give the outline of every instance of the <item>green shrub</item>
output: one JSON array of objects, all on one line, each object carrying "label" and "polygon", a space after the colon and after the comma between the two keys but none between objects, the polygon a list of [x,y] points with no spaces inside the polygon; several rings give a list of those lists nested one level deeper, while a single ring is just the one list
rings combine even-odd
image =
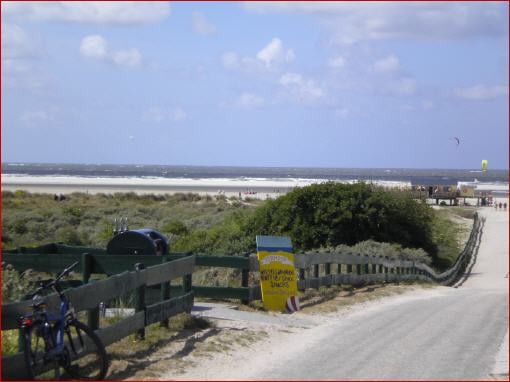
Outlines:
[{"label": "green shrub", "polygon": [[185,224],[181,221],[177,220],[171,220],[171,221],[165,224],[162,229],[162,232],[166,234],[171,234],[175,236],[184,236],[190,233],[189,232],[189,231]]},{"label": "green shrub", "polygon": [[351,185],[329,182],[296,189],[277,199],[268,201],[265,205],[257,209],[254,217],[249,225],[250,234],[285,235],[290,236],[295,248],[304,250],[328,246],[334,247],[340,244],[352,245],[367,240],[395,243],[411,248],[422,248],[432,255],[437,254],[437,248],[432,239],[432,223],[433,213],[430,207],[416,202],[409,196],[402,193],[385,191],[384,189],[361,183]]},{"label": "green shrub", "polygon": [[29,278],[26,273],[21,275],[9,264],[2,263],[2,304],[13,301],[18,301],[30,291],[31,284]]},{"label": "green shrub", "polygon": [[57,230],[56,234],[56,238],[58,242],[62,242],[69,245],[82,245],[84,244],[81,239],[76,229],[75,229],[71,227],[62,227]]}]

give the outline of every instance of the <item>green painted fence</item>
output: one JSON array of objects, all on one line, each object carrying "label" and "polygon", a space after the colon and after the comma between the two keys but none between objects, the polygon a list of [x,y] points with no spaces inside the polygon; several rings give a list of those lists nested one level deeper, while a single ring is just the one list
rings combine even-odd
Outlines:
[{"label": "green painted fence", "polygon": [[[66,293],[76,312],[89,311],[89,327],[91,325],[106,346],[134,333],[144,337],[144,328],[152,323],[159,322],[165,323],[168,318],[183,312],[190,312],[194,302],[194,294],[191,288],[191,277],[195,264],[195,256],[191,255],[162,262],[161,257],[156,264],[150,264],[151,260],[143,259],[147,265],[139,262],[131,264],[133,271],[124,271],[102,280],[86,283],[79,287],[67,290]],[[103,255],[77,254],[63,254],[56,256],[45,254],[26,254],[7,255],[11,263],[21,269],[28,269],[27,263],[16,257],[26,257],[25,261],[33,261],[31,268],[51,272],[61,271],[79,256],[84,282],[88,281],[91,273],[102,271],[112,272],[118,269],[116,265],[105,259]],[[124,296],[131,292],[136,292],[137,301],[135,314],[104,328],[99,328],[97,312],[100,303]],[[144,288],[159,284],[166,284],[173,279],[183,277],[182,294],[173,298],[168,295],[159,302],[148,305],[144,299]],[[20,352],[13,355],[2,357],[2,380],[13,380],[26,379],[23,354]],[[31,300],[2,305],[2,330],[17,329],[18,325],[16,320],[19,316],[29,312]],[[58,311],[59,301],[58,296],[54,293],[47,297],[49,311]]]},{"label": "green painted fence", "polygon": [[[68,291],[74,306],[78,301],[78,310],[89,310],[89,326],[97,328],[99,313],[97,307],[99,303],[125,294],[141,287],[159,286],[159,294],[164,301],[142,307],[139,302],[136,314],[111,327],[98,329],[105,343],[109,344],[135,331],[142,333],[145,326],[153,322],[164,321],[176,312],[189,311],[193,303],[193,296],[239,299],[245,303],[262,298],[259,285],[248,285],[249,274],[258,272],[259,266],[255,256],[217,256],[174,253],[165,256],[131,255],[107,255],[104,250],[86,247],[73,247],[60,244],[50,244],[36,248],[21,248],[1,255],[3,261],[14,266],[19,272],[28,269],[56,273],[75,261],[80,261],[83,286]],[[374,283],[419,280],[429,280],[448,285],[454,285],[469,268],[480,244],[484,221],[475,214],[471,235],[453,267],[442,273],[437,273],[427,265],[411,261],[390,259],[386,257],[364,256],[347,253],[304,253],[295,255],[295,265],[299,274],[298,289],[302,291],[306,289],[334,285],[348,285],[357,286]],[[192,286],[192,273],[195,265],[205,267],[227,267],[241,270],[241,287],[211,286]],[[17,328],[15,318],[26,311],[29,302],[2,305],[2,330]],[[12,370],[21,365],[22,359],[18,354],[5,360],[2,377],[9,377]],[[170,287],[168,281],[183,276],[182,295],[169,299],[169,295],[178,296],[174,286]],[[106,280],[91,282],[93,274],[110,275]],[[125,272],[136,267],[137,271]]]}]

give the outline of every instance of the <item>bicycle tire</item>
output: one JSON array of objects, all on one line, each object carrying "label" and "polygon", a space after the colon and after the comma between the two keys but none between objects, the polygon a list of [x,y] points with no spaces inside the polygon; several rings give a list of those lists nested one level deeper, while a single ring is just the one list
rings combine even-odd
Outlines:
[{"label": "bicycle tire", "polygon": [[63,365],[66,372],[74,379],[89,380],[103,380],[108,370],[108,361],[106,351],[104,346],[99,338],[91,328],[77,320],[73,320],[66,325],[65,330],[65,348],[68,352],[66,361]]},{"label": "bicycle tire", "polygon": [[43,322],[37,322],[24,329],[24,357],[26,368],[27,378],[34,380],[42,380],[46,379],[51,380],[55,380],[60,379],[60,369],[59,362],[55,359],[50,361],[47,356],[47,351],[53,347],[53,343],[50,332],[45,334],[46,329]]}]

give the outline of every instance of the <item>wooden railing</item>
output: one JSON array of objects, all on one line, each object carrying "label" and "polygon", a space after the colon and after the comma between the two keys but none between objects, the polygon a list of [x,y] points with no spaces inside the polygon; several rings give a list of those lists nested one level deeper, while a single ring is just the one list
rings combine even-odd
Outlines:
[{"label": "wooden railing", "polygon": [[[74,306],[79,310],[89,310],[89,325],[97,330],[105,344],[110,344],[132,333],[142,331],[144,327],[154,322],[161,321],[177,313],[190,310],[193,303],[193,296],[239,299],[245,303],[261,298],[260,286],[248,284],[250,272],[259,272],[259,266],[256,256],[221,256],[178,254],[163,256],[133,255],[106,255],[104,251],[85,247],[73,247],[57,244],[51,244],[43,247],[21,249],[13,253],[4,253],[1,259],[19,271],[30,269],[56,273],[78,259],[81,263],[84,285],[68,291]],[[299,274],[298,290],[334,285],[348,285],[357,286],[374,283],[428,280],[448,285],[454,284],[468,266],[480,243],[484,221],[475,214],[473,227],[469,239],[453,267],[441,274],[424,264],[406,260],[396,260],[385,257],[365,256],[347,253],[307,253],[295,254],[295,266]],[[160,285],[161,302],[150,305],[138,304],[134,315],[106,328],[98,329],[99,315],[98,306],[100,302],[108,301],[144,286]],[[227,267],[241,270],[241,287],[218,286],[214,287],[192,285],[193,265],[205,267]],[[2,305],[2,330],[17,328],[16,318],[27,310],[29,301]],[[13,356],[2,358],[3,364],[2,377],[7,379],[22,363],[21,352]],[[182,296],[170,298],[170,294],[177,295],[175,286],[171,288],[168,281],[183,276]],[[114,275],[104,280],[90,282],[93,274]],[[136,271],[125,271],[136,267]],[[50,253],[63,251],[67,253]]]},{"label": "wooden railing", "polygon": [[[161,264],[162,259],[158,258],[158,264],[147,267],[142,263],[133,263],[134,271],[125,271],[102,280],[87,283],[77,288],[70,289],[65,292],[70,300],[76,312],[87,310],[89,314],[89,324],[96,332],[106,346],[136,332],[139,336],[144,337],[144,328],[152,323],[159,322],[165,323],[168,318],[182,312],[190,312],[193,305],[194,295],[191,286],[191,275],[194,269],[195,256],[188,256],[174,260]],[[116,298],[122,297],[131,292],[137,293],[137,301],[134,314],[104,328],[99,328],[98,307],[101,302],[106,302]],[[115,273],[118,269],[114,262],[109,261],[111,256],[83,254],[80,259],[84,281],[89,281],[91,273]],[[17,318],[30,311],[30,300],[2,305],[2,330],[18,329]],[[26,379],[23,352],[12,355],[2,357],[2,380]],[[36,264],[45,257],[44,269],[48,271],[59,271],[70,264],[78,256],[71,254],[54,256],[25,254],[21,255]],[[149,305],[145,303],[143,290],[147,287],[158,284],[163,285],[162,290],[167,291],[159,302]],[[165,288],[170,280],[183,277],[182,295],[171,298],[168,292],[169,288]],[[59,298],[54,292],[47,297],[49,311],[58,311]],[[143,260],[150,263],[146,256]],[[31,268],[37,269],[36,265]]]},{"label": "wooden railing", "polygon": [[310,288],[318,288],[322,286],[337,285],[347,285],[358,286],[366,284],[420,280],[424,281],[428,280],[440,283],[444,285],[452,285],[459,279],[477,251],[481,238],[484,223],[484,219],[480,219],[475,213],[472,230],[463,250],[452,267],[444,272],[438,273],[429,266],[415,261],[391,259],[387,257],[365,256],[346,253],[308,253],[295,255],[295,265],[299,272],[298,290],[303,290]]}]

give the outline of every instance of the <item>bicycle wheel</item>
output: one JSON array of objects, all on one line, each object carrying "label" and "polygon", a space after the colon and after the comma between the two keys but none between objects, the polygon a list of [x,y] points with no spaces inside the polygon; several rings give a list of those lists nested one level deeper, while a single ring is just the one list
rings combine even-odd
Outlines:
[{"label": "bicycle wheel", "polygon": [[55,380],[60,379],[60,369],[58,359],[50,356],[48,352],[54,347],[51,335],[42,322],[37,322],[32,325],[24,329],[24,354],[27,376],[27,378],[41,380]]},{"label": "bicycle wheel", "polygon": [[66,356],[67,360],[63,365],[69,376],[75,379],[94,380],[100,380],[105,377],[108,369],[108,364],[106,352],[104,346],[98,336],[86,325],[76,320],[74,320],[66,326],[65,331],[66,335],[65,348],[67,352]]}]

